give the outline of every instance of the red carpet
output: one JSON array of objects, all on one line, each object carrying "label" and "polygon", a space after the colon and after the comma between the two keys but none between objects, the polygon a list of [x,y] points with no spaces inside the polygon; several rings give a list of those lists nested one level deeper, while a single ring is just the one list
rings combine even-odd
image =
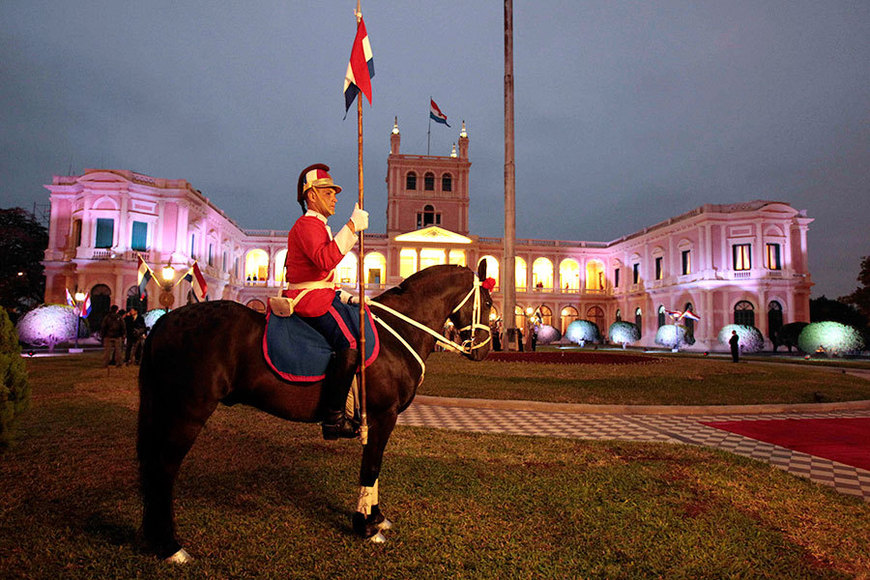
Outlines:
[{"label": "red carpet", "polygon": [[839,419],[798,419],[719,422],[708,422],[703,424],[793,450],[828,459],[870,471],[870,418],[841,418]]}]

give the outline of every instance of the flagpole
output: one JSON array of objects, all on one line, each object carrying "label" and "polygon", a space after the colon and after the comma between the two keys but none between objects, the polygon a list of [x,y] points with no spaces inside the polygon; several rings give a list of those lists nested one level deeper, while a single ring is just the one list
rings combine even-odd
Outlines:
[{"label": "flagpole", "polygon": [[427,158],[430,154],[430,148],[431,126],[431,106],[432,98],[430,95],[430,114],[428,115],[428,119],[427,142]]},{"label": "flagpole", "polygon": [[[359,294],[359,341],[360,362],[359,385],[361,421],[360,434],[361,443],[366,446],[368,433],[365,371],[366,350],[365,337],[365,307],[364,262],[364,231],[359,231],[359,240],[358,278]],[[363,154],[363,118],[362,95],[357,95],[358,145],[358,204],[360,209],[364,209],[364,177]],[[360,0],[358,0],[355,14],[358,27],[362,17],[360,6]]]}]

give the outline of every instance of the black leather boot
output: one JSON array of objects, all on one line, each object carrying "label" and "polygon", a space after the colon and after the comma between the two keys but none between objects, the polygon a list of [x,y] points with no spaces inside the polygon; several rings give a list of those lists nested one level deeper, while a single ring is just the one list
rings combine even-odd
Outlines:
[{"label": "black leather boot", "polygon": [[322,425],[323,438],[327,440],[335,440],[341,438],[354,438],[358,436],[359,426],[353,421],[347,419],[345,415],[345,407],[348,396],[359,362],[359,351],[355,349],[349,349],[344,351],[336,353],[323,386],[324,392],[322,397],[324,412],[324,419]]}]

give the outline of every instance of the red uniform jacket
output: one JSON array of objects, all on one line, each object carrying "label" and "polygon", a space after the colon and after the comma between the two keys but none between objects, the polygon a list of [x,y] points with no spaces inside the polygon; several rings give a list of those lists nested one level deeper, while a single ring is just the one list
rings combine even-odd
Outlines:
[{"label": "red uniform jacket", "polygon": [[[295,222],[288,235],[288,249],[285,262],[287,283],[294,284],[324,280],[333,281],[335,277],[334,269],[356,242],[357,237],[345,225],[334,240],[326,223],[326,218],[315,212],[309,211]],[[302,316],[311,317],[321,316],[327,312],[335,296],[336,283],[333,289],[321,288],[311,290],[295,305],[295,312]],[[303,290],[299,289],[289,289],[284,291],[283,295],[289,298],[294,298]]]}]

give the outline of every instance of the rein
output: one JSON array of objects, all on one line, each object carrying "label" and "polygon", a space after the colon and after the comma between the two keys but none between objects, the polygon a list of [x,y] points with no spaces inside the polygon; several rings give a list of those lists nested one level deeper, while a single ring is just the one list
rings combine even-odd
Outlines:
[{"label": "rein", "polygon": [[[466,356],[471,355],[473,351],[484,346],[490,342],[491,338],[490,327],[481,323],[480,317],[482,313],[480,295],[481,282],[475,275],[473,286],[458,305],[451,311],[451,315],[456,313],[467,303],[469,299],[473,297],[472,323],[459,329],[459,333],[471,329],[471,339],[458,343],[453,341],[425,325],[387,306],[377,302],[367,300],[368,304],[389,313],[410,325],[434,337],[439,345],[446,349]],[[425,374],[425,363],[416,351],[412,348],[409,343],[382,319],[372,313],[372,317],[399,340],[413,356],[421,367],[421,375],[418,385],[422,384]],[[487,338],[475,345],[475,332],[478,328],[487,332]]]}]

